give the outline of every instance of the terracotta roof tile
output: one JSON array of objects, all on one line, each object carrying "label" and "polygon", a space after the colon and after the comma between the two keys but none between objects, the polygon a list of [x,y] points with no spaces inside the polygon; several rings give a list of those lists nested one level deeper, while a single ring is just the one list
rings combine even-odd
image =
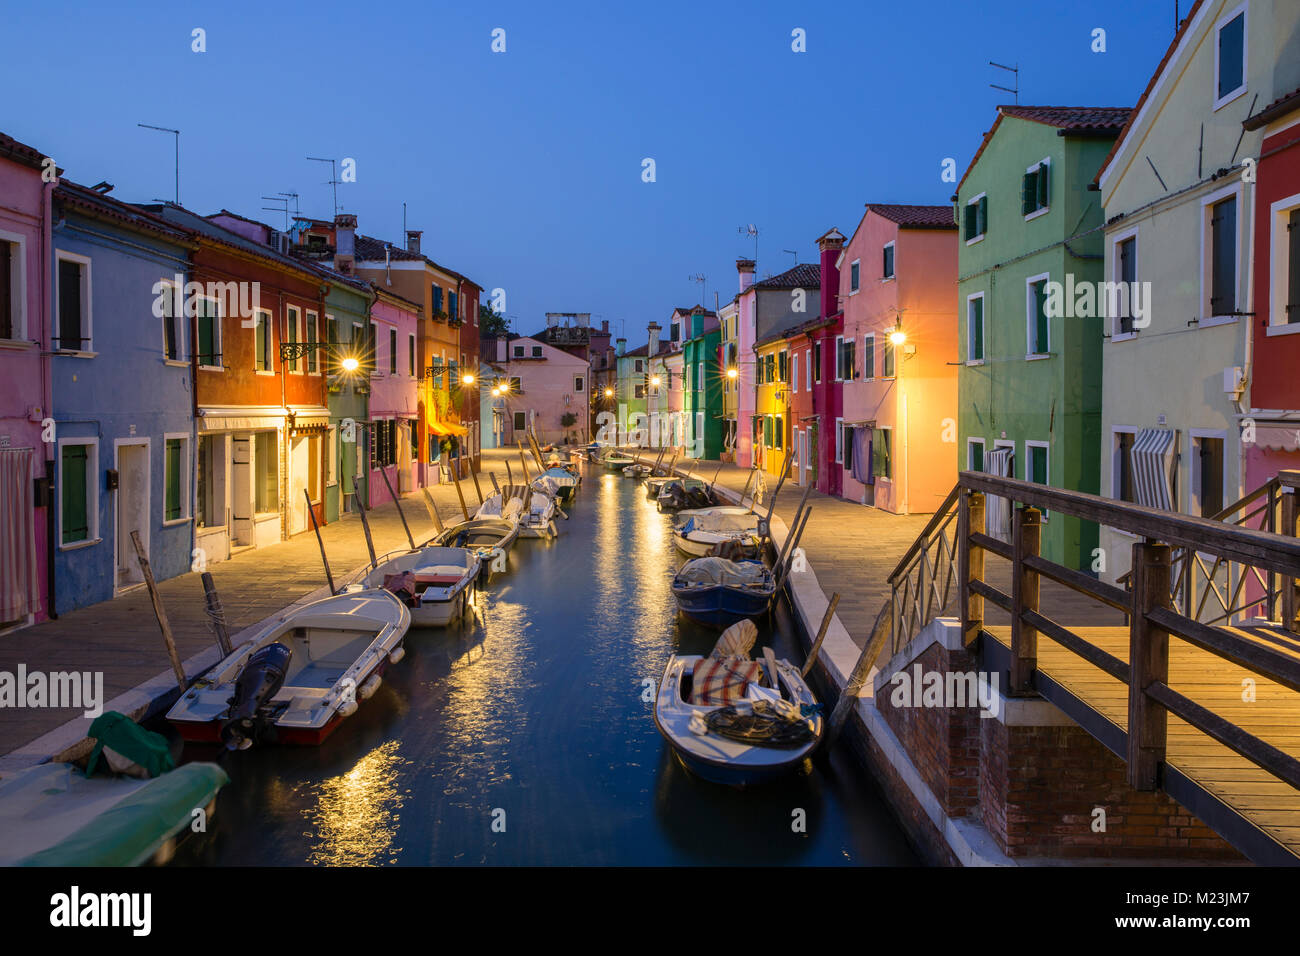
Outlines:
[{"label": "terracotta roof tile", "polygon": [[1009,116],[1076,132],[1093,131],[1097,132],[1120,131],[1135,112],[1126,107],[1047,107],[1003,105],[997,107],[998,116],[990,130],[985,133],[982,141],[957,186],[954,196],[958,193],[998,128],[1003,118]]},{"label": "terracotta roof tile", "polygon": [[754,283],[751,288],[762,289],[820,288],[820,266],[816,264],[799,264],[784,272]]},{"label": "terracotta roof tile", "polygon": [[957,229],[952,205],[915,205],[867,203],[865,209],[906,228],[939,229]]}]

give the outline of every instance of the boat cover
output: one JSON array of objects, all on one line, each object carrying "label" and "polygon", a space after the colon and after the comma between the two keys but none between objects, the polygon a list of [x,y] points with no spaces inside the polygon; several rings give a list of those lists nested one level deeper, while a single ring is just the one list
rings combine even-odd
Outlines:
[{"label": "boat cover", "polygon": [[759,662],[737,657],[702,658],[694,667],[692,678],[691,703],[696,706],[724,706],[745,698],[750,682],[757,682],[761,674],[761,666]]},{"label": "boat cover", "polygon": [[715,658],[732,657],[747,658],[756,642],[757,634],[757,627],[752,620],[744,619],[727,628],[720,636],[710,656]]},{"label": "boat cover", "polygon": [[95,719],[88,731],[88,736],[96,741],[88,759],[86,776],[93,775],[102,754],[108,766],[104,769],[110,773],[114,770],[142,777],[156,777],[173,769],[175,765],[167,739],[162,735],[145,729],[125,715],[115,711],[107,711]]},{"label": "boat cover", "polygon": [[687,562],[680,569],[677,576],[681,582],[686,583],[727,586],[732,587],[757,587],[765,584],[768,576],[767,570],[762,563],[754,561],[732,561],[719,557],[700,557]]},{"label": "boat cover", "polygon": [[[106,810],[88,813],[82,826],[64,838],[18,861],[18,865],[47,867],[132,866],[145,862],[165,839],[190,825],[194,810],[204,808],[229,780],[225,770],[213,763],[195,762],[181,766],[141,786]],[[41,807],[46,811],[52,808],[75,813],[76,786],[65,791],[45,790],[51,807]],[[72,807],[57,803],[66,792]],[[43,814],[35,812],[32,824]]]}]

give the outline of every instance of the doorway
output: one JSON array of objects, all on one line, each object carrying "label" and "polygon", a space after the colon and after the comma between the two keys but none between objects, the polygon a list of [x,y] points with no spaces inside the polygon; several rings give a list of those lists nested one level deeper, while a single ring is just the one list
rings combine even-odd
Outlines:
[{"label": "doorway", "polygon": [[135,442],[118,442],[116,449],[118,484],[116,491],[116,554],[117,568],[114,587],[119,590],[133,587],[144,583],[144,577],[132,540],[131,533],[138,530],[145,553],[149,555],[150,541],[150,452],[148,438]]}]

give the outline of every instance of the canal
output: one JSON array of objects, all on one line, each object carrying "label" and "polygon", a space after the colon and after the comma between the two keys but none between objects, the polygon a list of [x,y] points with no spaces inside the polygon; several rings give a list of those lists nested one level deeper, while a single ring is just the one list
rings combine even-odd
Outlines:
[{"label": "canal", "polygon": [[[390,668],[380,689],[322,747],[269,747],[219,755],[232,780],[222,793],[208,835],[182,845],[178,865],[681,865],[702,864],[899,865],[918,861],[876,788],[843,748],[782,782],[742,792],[701,781],[681,767],[655,728],[649,681],[657,682],[671,652],[708,653],[717,635],[678,619],[669,584],[682,559],[671,543],[668,520],[633,480],[590,468],[555,541],[517,541],[507,570],[480,592],[476,619],[457,628],[409,632],[404,660]],[[771,641],[779,657],[803,660],[793,626],[784,608],[772,627],[760,626],[759,646]],[[190,747],[184,759],[214,759],[214,748]]]}]

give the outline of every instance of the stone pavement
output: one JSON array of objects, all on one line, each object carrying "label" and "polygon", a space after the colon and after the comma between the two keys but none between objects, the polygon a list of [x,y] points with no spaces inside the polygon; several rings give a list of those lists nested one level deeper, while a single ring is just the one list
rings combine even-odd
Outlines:
[{"label": "stone pavement", "polygon": [[[28,672],[103,672],[103,703],[151,681],[160,688],[176,684],[147,589],[140,587],[109,601],[65,613],[56,619],[0,637],[0,672],[16,673],[21,663]],[[232,636],[300,600],[328,596],[316,536],[309,531],[271,546],[237,553],[229,560],[209,565]],[[215,636],[209,625],[200,574],[189,573],[159,583],[159,591],[182,662],[215,648]],[[0,759],[74,719],[81,732],[71,731],[69,739],[80,739],[89,723],[79,708],[0,708]],[[369,563],[360,518],[347,515],[321,529],[336,586]],[[409,546],[395,506],[390,503],[367,515],[378,554]],[[420,491],[402,497],[403,510],[417,544],[435,533]],[[485,496],[492,493],[489,470],[504,484],[507,458],[517,480],[520,472],[519,452],[485,451],[484,472],[479,479]],[[445,525],[463,520],[454,485],[450,483],[429,488]],[[461,485],[471,514],[478,502],[472,481],[464,480]]]}]

